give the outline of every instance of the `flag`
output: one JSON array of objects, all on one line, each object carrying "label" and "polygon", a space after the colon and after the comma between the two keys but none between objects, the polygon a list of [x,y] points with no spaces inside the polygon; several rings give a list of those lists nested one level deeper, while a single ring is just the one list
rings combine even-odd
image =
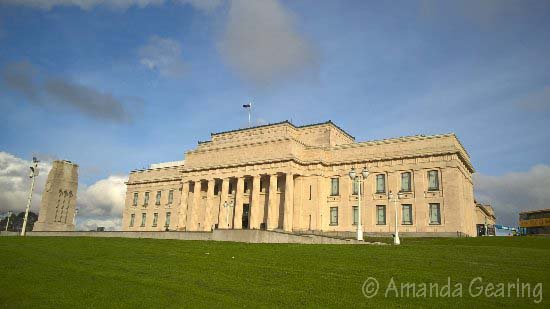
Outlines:
[{"label": "flag", "polygon": [[252,103],[246,103],[248,104],[243,104],[243,108],[251,108]]}]

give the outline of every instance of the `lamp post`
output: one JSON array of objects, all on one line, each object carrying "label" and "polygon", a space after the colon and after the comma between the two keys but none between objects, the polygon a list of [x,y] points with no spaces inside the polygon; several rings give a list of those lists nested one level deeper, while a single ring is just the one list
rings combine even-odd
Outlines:
[{"label": "lamp post", "polygon": [[362,219],[361,218],[361,185],[367,178],[369,173],[366,167],[364,167],[360,175],[357,174],[354,167],[353,167],[349,173],[349,177],[351,178],[352,182],[355,181],[359,182],[358,183],[358,211],[357,234],[357,240],[362,241],[363,239]]},{"label": "lamp post", "polygon": [[5,229],[6,233],[8,230],[9,223],[12,213],[12,211],[10,210],[7,215],[8,215]]},{"label": "lamp post", "polygon": [[38,161],[36,157],[33,157],[33,166],[30,167],[31,172],[29,177],[32,179],[31,183],[31,187],[29,195],[25,213],[23,224],[21,232],[21,236],[25,236],[26,232],[26,226],[28,218],[28,215],[32,200],[32,198],[34,187],[36,177],[39,175],[38,165]]},{"label": "lamp post", "polygon": [[234,207],[233,201],[231,201],[228,205],[227,201],[224,201],[224,205],[223,206],[226,210],[226,218],[227,228],[229,229],[230,226],[229,221],[229,215],[230,209]]},{"label": "lamp post", "polygon": [[398,232],[398,217],[397,204],[397,200],[401,198],[403,194],[399,193],[394,197],[392,191],[390,191],[389,194],[389,199],[394,201],[395,222],[395,230],[394,245],[400,245],[400,240]]}]

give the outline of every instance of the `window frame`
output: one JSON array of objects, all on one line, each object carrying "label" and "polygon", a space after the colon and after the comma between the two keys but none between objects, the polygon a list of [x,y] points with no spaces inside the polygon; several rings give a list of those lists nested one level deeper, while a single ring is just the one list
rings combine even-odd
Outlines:
[{"label": "window frame", "polygon": [[[387,220],[386,205],[376,205],[376,223],[377,221],[376,225],[385,225],[387,224]],[[382,221],[378,220],[381,218],[379,216],[380,210],[383,210],[383,223],[379,223]]]},{"label": "window frame", "polygon": [[139,192],[135,192],[134,191],[133,196],[132,206],[137,206],[139,201]]},{"label": "window frame", "polygon": [[130,220],[129,227],[133,227],[135,222],[135,214],[131,214]]},{"label": "window frame", "polygon": [[164,227],[169,227],[171,222],[170,223],[171,219],[171,212],[166,212],[165,217],[165,223]]},{"label": "window frame", "polygon": [[145,227],[146,223],[146,221],[147,213],[142,213],[142,215],[140,227]]},{"label": "window frame", "polygon": [[[340,194],[339,190],[340,184],[339,180],[341,179],[338,177],[331,177],[331,196],[339,196]],[[336,186],[335,185],[336,182]],[[336,188],[336,191],[335,189]]]},{"label": "window frame", "polygon": [[150,191],[149,193],[148,191],[144,193],[144,202],[143,206],[148,206],[149,202],[150,195]]},{"label": "window frame", "polygon": [[358,179],[357,178],[353,180],[352,181],[352,195],[358,195],[360,190],[359,189],[360,183]]},{"label": "window frame", "polygon": [[157,227],[158,221],[158,213],[154,213],[153,216],[153,220],[152,227]]},{"label": "window frame", "polygon": [[159,205],[161,204],[162,192],[163,191],[159,190],[156,193],[155,201],[155,205]]},{"label": "window frame", "polygon": [[[413,188],[412,183],[412,174],[410,171],[406,171],[401,173],[401,185],[400,192],[412,192]],[[408,188],[404,188],[404,176],[407,175],[408,175]]]},{"label": "window frame", "polygon": [[[429,170],[427,173],[427,177],[428,191],[439,191],[441,186],[440,183],[440,174],[439,170]],[[431,187],[430,180],[430,176],[433,171],[435,174],[435,187]]]},{"label": "window frame", "polygon": [[[401,224],[404,225],[413,225],[414,221],[413,214],[412,204],[402,204],[401,206],[402,211],[401,218]],[[405,210],[406,206],[408,208],[409,216],[410,221],[405,222]]]},{"label": "window frame", "polygon": [[[440,225],[442,224],[441,219],[441,204],[439,203],[430,203],[428,204],[429,208],[429,217],[428,215],[430,225]],[[433,222],[432,219],[432,206],[437,206],[437,222]]]},{"label": "window frame", "polygon": [[[376,186],[375,190],[376,194],[385,194],[386,192],[386,175],[382,173],[376,175],[376,179],[375,186]],[[379,190],[379,179],[381,179],[383,184],[383,189],[381,190]]]},{"label": "window frame", "polygon": [[[333,206],[331,207],[330,208],[330,226],[338,226],[338,206]],[[336,214],[336,216],[334,222],[333,219],[333,210]]]},{"label": "window frame", "polygon": [[167,204],[173,204],[174,196],[174,191],[172,188],[170,191],[169,189],[168,198]]}]

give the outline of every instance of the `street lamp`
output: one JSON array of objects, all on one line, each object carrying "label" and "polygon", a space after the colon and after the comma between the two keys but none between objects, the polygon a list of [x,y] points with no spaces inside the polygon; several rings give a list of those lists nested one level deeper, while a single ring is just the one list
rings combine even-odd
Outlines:
[{"label": "street lamp", "polygon": [[392,200],[392,198],[394,202],[395,222],[395,230],[394,245],[400,245],[400,240],[398,232],[398,217],[397,204],[397,200],[402,198],[402,194],[400,193],[398,193],[394,198],[392,191],[390,191],[389,194],[389,200]]},{"label": "street lamp", "polygon": [[34,186],[36,177],[39,175],[38,165],[38,161],[36,157],[33,157],[33,166],[30,167],[31,172],[29,177],[32,179],[31,183],[31,187],[29,195],[25,213],[22,230],[21,231],[21,236],[25,236],[26,232],[26,226],[28,218],[28,215],[31,204]]},{"label": "street lamp", "polygon": [[361,188],[362,184],[367,178],[369,173],[366,167],[364,167],[360,175],[357,175],[357,174],[354,167],[353,166],[350,172],[349,171],[349,176],[353,183],[353,181],[357,181],[358,183],[358,211],[357,234],[357,240],[362,241],[363,239],[363,234],[361,214]]},{"label": "street lamp", "polygon": [[8,215],[5,229],[6,233],[8,230],[9,223],[12,213],[11,209],[9,212],[8,210],[7,217]]},{"label": "street lamp", "polygon": [[226,210],[226,218],[227,228],[229,229],[230,226],[229,221],[229,215],[230,209],[234,207],[233,201],[231,201],[228,205],[227,201],[224,201],[224,205],[223,206]]}]

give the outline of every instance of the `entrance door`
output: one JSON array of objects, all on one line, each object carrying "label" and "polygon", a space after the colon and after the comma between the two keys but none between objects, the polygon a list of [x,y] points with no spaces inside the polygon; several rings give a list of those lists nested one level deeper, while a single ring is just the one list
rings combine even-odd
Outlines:
[{"label": "entrance door", "polygon": [[242,229],[249,229],[249,223],[250,209],[250,205],[248,204],[243,204],[242,224]]}]

